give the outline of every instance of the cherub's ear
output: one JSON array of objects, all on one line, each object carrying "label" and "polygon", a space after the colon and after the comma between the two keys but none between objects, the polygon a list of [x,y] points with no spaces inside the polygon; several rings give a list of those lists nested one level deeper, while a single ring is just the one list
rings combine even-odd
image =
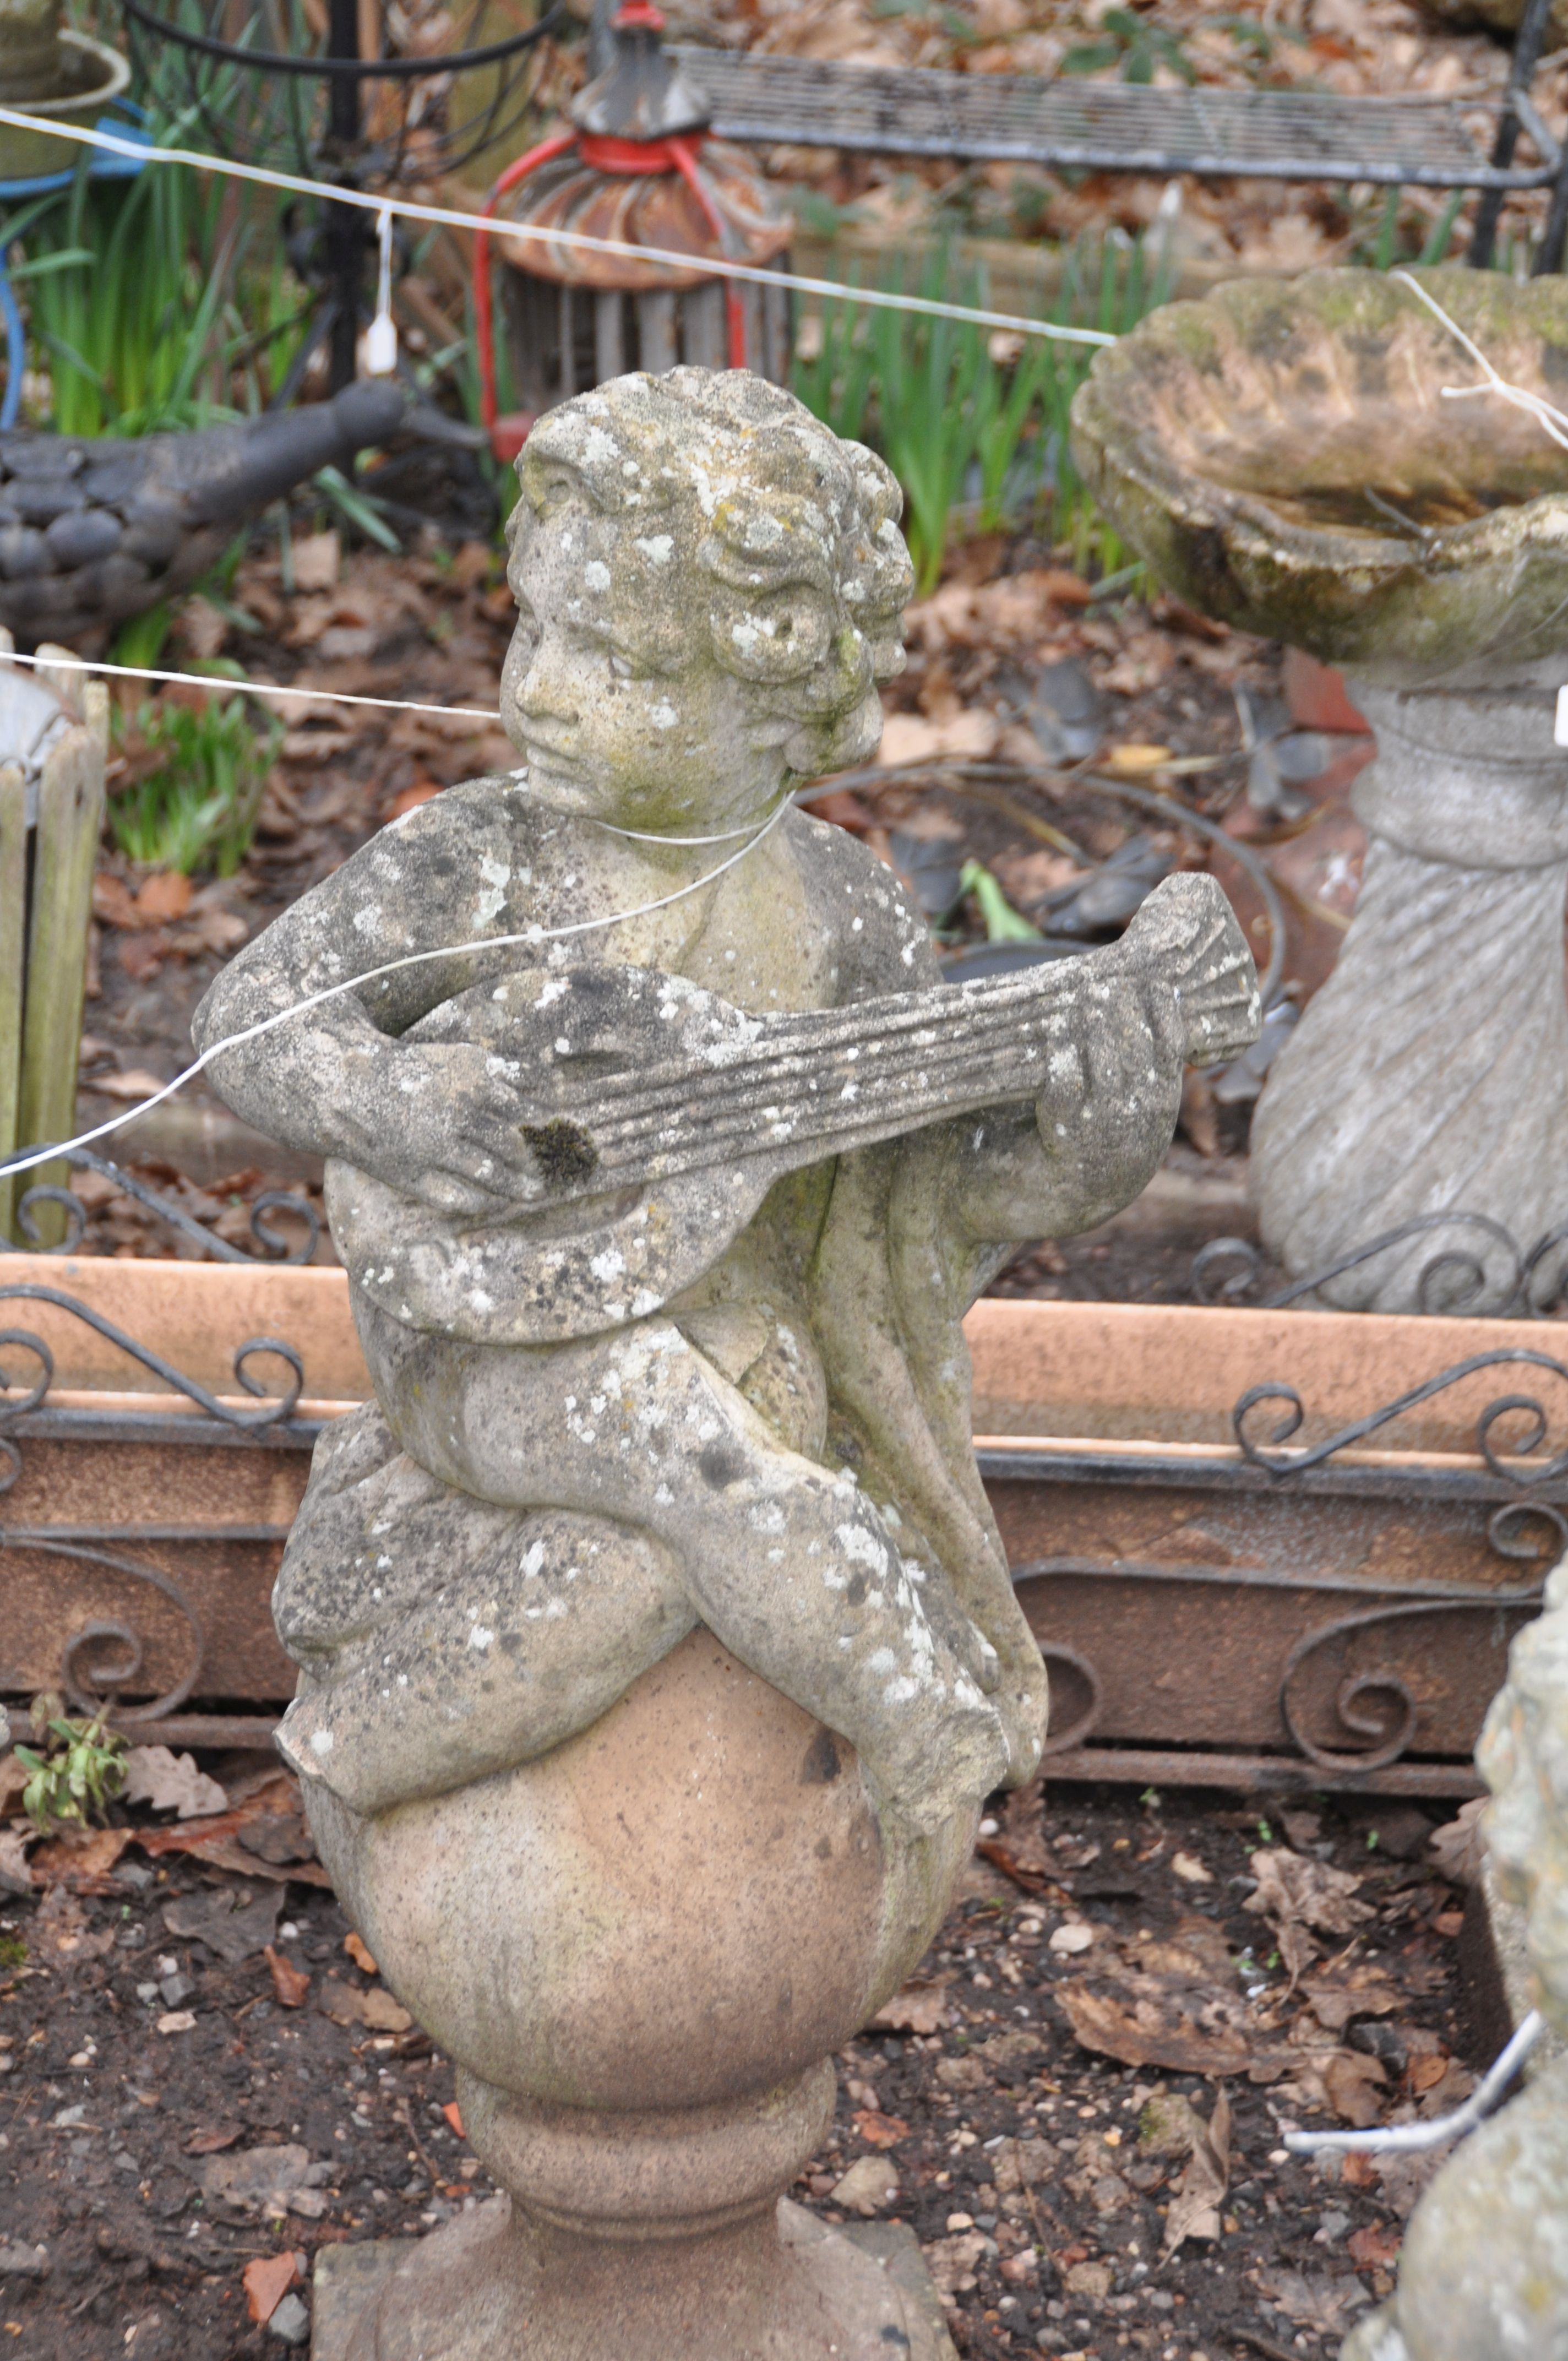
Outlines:
[{"label": "cherub's ear", "polygon": [[828,653],[836,620],[831,601],[809,582],[786,582],[772,588],[735,588],[716,579],[709,592],[709,624],[715,657],[721,668],[744,679],[761,684],[783,684],[815,670]]}]

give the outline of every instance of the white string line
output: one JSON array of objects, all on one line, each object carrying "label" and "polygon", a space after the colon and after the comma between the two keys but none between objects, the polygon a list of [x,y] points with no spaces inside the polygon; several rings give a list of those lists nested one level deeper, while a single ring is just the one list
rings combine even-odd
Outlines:
[{"label": "white string line", "polygon": [[[123,665],[64,654],[25,654],[11,650],[0,655],[0,666],[7,664],[181,684],[210,690],[227,689],[234,693],[295,697],[383,709],[477,719],[501,724],[505,719],[499,711],[398,700],[258,681],[246,675],[236,677]],[[633,840],[696,847],[734,841],[749,832],[746,827],[700,836],[673,837],[660,831],[639,831],[596,819],[595,824],[616,835]],[[510,774],[521,779],[527,776],[526,767]]]},{"label": "white string line", "polygon": [[712,884],[762,842],[794,802],[786,793],[765,821],[734,854],[700,877],[668,895],[630,909],[551,928],[533,926],[521,932],[450,943],[386,962],[305,997],[211,1046],[187,1069],[138,1104],[75,1137],[0,1159],[0,1179],[30,1170],[115,1133],[174,1094],[221,1054],[259,1038],[330,1000],[418,965],[463,954],[555,941],[616,927],[667,908]]},{"label": "white string line", "polygon": [[586,253],[665,264],[689,273],[698,259],[704,275],[774,287],[788,287],[824,298],[1099,347],[1117,343],[1114,334],[950,303],[938,299],[856,287],[747,264],[720,256],[703,257],[563,229],[546,228],[322,182],[195,151],[141,144],[94,129],[48,121],[0,106],[0,126],[48,134],[137,161],[177,163],[298,194],[322,198],[378,214],[385,211],[436,225],[480,231],[492,237],[570,247]]},{"label": "white string line", "polygon": [[1485,383],[1468,387],[1440,387],[1441,399],[1458,401],[1496,394],[1532,417],[1559,446],[1568,450],[1568,416],[1538,394],[1504,379],[1482,350],[1408,270],[1400,269],[1391,273],[1409,286],[1484,372]]},{"label": "white string line", "polygon": [[1381,2153],[1420,2152],[1442,2146],[1468,2133],[1485,2116],[1548,2027],[1540,2012],[1530,2011],[1467,2101],[1449,2114],[1423,2123],[1358,2131],[1287,2132],[1283,2143],[1292,2153],[1311,2154],[1332,2150]]},{"label": "white string line", "polygon": [[246,676],[235,678],[221,675],[203,675],[122,664],[63,655],[26,654],[6,651],[0,662],[52,670],[56,669],[192,686],[204,689],[328,701],[357,707],[466,718],[493,722],[502,720],[498,710],[422,703],[260,681]]}]

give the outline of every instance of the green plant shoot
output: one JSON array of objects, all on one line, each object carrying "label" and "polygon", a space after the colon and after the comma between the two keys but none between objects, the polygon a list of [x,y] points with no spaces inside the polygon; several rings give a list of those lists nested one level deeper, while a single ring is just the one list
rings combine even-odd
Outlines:
[{"label": "green plant shoot", "polygon": [[[258,718],[239,697],[196,710],[182,705],[145,703],[135,717],[136,747],[129,759],[130,780],[111,796],[107,816],[115,841],[133,861],[190,873],[207,868],[222,878],[234,874],[250,847],[267,777],[284,731],[276,716]],[[129,745],[130,733],[120,725],[121,745]]]},{"label": "green plant shoot", "polygon": [[35,1730],[41,1729],[48,1742],[42,1751],[17,1744],[15,1756],[29,1774],[21,1795],[23,1811],[45,1833],[62,1826],[85,1827],[101,1815],[124,1784],[126,1739],[106,1728],[102,1717],[75,1720],[65,1716],[62,1700],[55,1695],[35,1699],[31,1715]]},{"label": "green plant shoot", "polygon": [[1041,933],[1009,904],[998,881],[988,868],[975,860],[965,862],[960,875],[960,890],[972,895],[980,911],[989,943],[1036,942],[1042,940]]}]

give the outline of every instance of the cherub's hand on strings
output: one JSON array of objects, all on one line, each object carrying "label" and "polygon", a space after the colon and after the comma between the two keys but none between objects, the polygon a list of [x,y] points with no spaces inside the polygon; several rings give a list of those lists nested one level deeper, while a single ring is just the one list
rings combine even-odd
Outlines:
[{"label": "cherub's hand on strings", "polygon": [[365,1171],[441,1212],[479,1215],[498,1213],[537,1192],[537,1170],[521,1130],[532,1110],[520,1073],[479,1045],[424,1045],[388,1040],[378,1045],[361,1079],[356,1076],[338,1117],[334,1152]]}]

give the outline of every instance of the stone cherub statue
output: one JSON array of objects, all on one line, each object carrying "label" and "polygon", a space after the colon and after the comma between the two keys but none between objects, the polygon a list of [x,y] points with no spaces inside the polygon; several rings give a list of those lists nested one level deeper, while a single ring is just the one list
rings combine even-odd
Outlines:
[{"label": "stone cherub statue", "polygon": [[[1559,2057],[1536,2075],[1519,2096],[1460,2146],[1440,2170],[1413,2215],[1402,2251],[1398,2294],[1355,2332],[1344,2348],[1344,2361],[1560,2361],[1568,2349],[1568,2058]],[[1547,1582],[1543,1613],[1511,1642],[1508,1679],[1493,1702],[1476,1754],[1494,1797],[1484,1825],[1501,1887],[1527,1914],[1526,1949],[1542,2015],[1559,2036],[1568,2035],[1568,1557]]]},{"label": "stone cherub statue", "polygon": [[[773,2202],[820,2129],[826,2057],[920,1955],[989,1790],[1029,1777],[1046,1736],[1047,1685],[971,1455],[962,1313],[1018,1239],[1091,1226],[1142,1189],[1171,1137],[1185,1059],[1231,1055],[1256,1031],[1255,976],[1228,906],[1208,879],[1170,880],[1114,950],[964,991],[941,988],[922,918],[867,849],[788,803],[790,787],[872,751],[910,582],[893,478],[776,389],[748,375],[687,369],[618,379],[549,413],[525,445],[509,570],[521,617],[502,679],[502,717],[526,767],[449,791],[385,830],[230,964],[197,1016],[203,1049],[312,994],[364,979],[212,1066],[228,1103],[268,1134],[328,1158],[328,1207],[378,1399],[323,1437],[274,1605],[302,1679],[280,1741],[302,1773],[322,1851],[392,1982],[456,2059],[469,2136],[519,2202],[508,2227],[456,2225],[432,2270],[383,2304],[355,2355],[488,2355],[497,2320],[529,2319],[528,2353],[786,2356],[929,2351],[872,2266],[799,2216],[780,2243]],[[676,2145],[682,2265],[666,2283],[648,2262],[652,2183],[626,2164],[630,2126]],[[719,2214],[753,2243],[710,2271],[753,2311],[672,2333],[669,2321]],[[633,1995],[652,1977],[663,1997],[639,2047]]]}]

